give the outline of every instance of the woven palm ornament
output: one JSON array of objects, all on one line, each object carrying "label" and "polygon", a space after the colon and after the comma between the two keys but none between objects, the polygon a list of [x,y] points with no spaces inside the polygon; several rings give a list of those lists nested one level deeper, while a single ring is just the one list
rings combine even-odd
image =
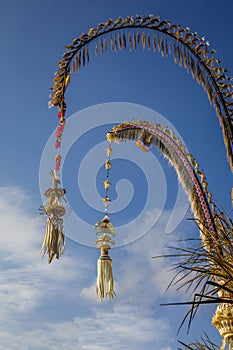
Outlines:
[{"label": "woven palm ornament", "polygon": [[48,216],[46,223],[46,231],[44,239],[42,246],[41,251],[43,255],[48,254],[48,262],[51,263],[55,256],[58,260],[64,252],[65,246],[65,238],[62,218],[65,214],[67,205],[64,197],[66,190],[60,187],[60,180],[55,171],[50,171],[53,187],[48,189],[45,193],[47,200],[40,208],[41,214]]}]

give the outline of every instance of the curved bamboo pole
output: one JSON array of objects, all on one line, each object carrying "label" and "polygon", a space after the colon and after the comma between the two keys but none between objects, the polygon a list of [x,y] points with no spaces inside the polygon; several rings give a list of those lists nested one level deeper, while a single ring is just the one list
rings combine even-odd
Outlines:
[{"label": "curved bamboo pole", "polygon": [[[189,154],[182,142],[173,132],[162,125],[140,120],[139,121],[127,122],[112,128],[111,132],[107,134],[108,141],[114,142],[130,140],[135,140],[137,145],[144,151],[148,151],[152,145],[155,145],[158,149],[169,161],[176,171],[179,179],[188,196],[195,219],[200,230],[201,244],[199,248],[184,250],[185,254],[178,254],[174,256],[184,256],[183,262],[177,264],[178,273],[175,278],[177,278],[176,284],[180,284],[180,287],[189,287],[194,283],[194,293],[200,284],[204,282],[204,288],[200,294],[195,294],[193,302],[188,303],[193,305],[189,312],[191,321],[195,314],[194,309],[203,303],[219,302],[212,323],[219,331],[223,339],[222,345],[220,349],[224,350],[228,345],[231,350],[233,347],[233,242],[233,226],[232,221],[225,216],[223,212],[219,212],[212,200],[212,195],[209,191],[204,172],[199,170],[198,164],[190,153]],[[209,293],[204,294],[204,290],[208,283],[216,288],[210,292],[219,294],[217,298],[209,297]],[[192,278],[190,276],[190,271],[196,275]],[[207,301],[203,301],[203,298],[211,298]],[[180,273],[185,271],[184,275],[180,277]],[[197,302],[194,299],[198,296]]]},{"label": "curved bamboo pole", "polygon": [[209,42],[202,38],[198,37],[197,33],[192,33],[189,28],[183,28],[178,24],[171,24],[168,20],[162,21],[157,17],[151,15],[146,17],[139,16],[122,19],[121,17],[116,20],[109,19],[105,23],[101,23],[96,27],[89,30],[87,34],[83,34],[78,38],[74,39],[71,45],[67,46],[62,59],[59,63],[59,68],[55,74],[54,83],[51,89],[52,90],[50,106],[59,106],[61,117],[61,121],[63,121],[66,109],[65,98],[65,92],[70,79],[70,74],[78,70],[89,62],[91,58],[91,52],[89,49],[89,44],[96,41],[95,55],[102,54],[106,51],[108,46],[115,51],[123,49],[136,50],[141,42],[143,48],[147,47],[159,52],[165,57],[173,53],[174,62],[183,67],[202,85],[208,96],[210,103],[214,105],[222,129],[227,155],[233,172],[233,128],[232,124],[233,116],[233,86],[231,83],[232,78],[227,75],[227,70],[220,66],[220,61],[214,57],[215,51],[209,47]]}]

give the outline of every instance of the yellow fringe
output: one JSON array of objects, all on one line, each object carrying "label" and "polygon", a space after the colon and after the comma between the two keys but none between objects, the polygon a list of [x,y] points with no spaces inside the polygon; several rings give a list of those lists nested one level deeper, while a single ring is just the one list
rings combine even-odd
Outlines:
[{"label": "yellow fringe", "polygon": [[114,283],[112,271],[112,260],[109,258],[103,259],[99,258],[97,262],[97,277],[96,290],[96,294],[99,298],[101,301],[105,298],[109,297],[111,300],[114,299],[115,294],[114,289]]}]

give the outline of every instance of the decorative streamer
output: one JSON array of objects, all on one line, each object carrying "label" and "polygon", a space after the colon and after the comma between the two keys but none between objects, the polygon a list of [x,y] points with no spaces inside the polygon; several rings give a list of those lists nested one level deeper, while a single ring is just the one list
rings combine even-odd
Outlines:
[{"label": "decorative streamer", "polygon": [[100,249],[100,256],[97,263],[97,275],[96,290],[96,294],[101,301],[105,298],[113,299],[115,295],[114,288],[114,283],[112,269],[112,261],[108,253],[111,248],[115,243],[112,238],[115,234],[115,229],[112,224],[108,215],[108,207],[111,200],[110,199],[108,194],[109,188],[111,184],[109,180],[109,172],[111,168],[112,164],[110,159],[112,152],[111,143],[106,150],[107,155],[107,159],[105,163],[106,173],[106,179],[107,180],[103,181],[105,192],[105,196],[103,200],[105,208],[104,212],[105,214],[102,220],[98,221],[94,226],[98,231],[96,234],[98,236],[98,240],[96,242],[96,247]]}]

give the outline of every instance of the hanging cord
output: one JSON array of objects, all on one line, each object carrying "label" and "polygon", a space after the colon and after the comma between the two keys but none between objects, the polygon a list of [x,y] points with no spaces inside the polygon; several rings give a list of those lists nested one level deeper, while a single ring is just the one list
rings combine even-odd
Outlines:
[{"label": "hanging cord", "polygon": [[[57,150],[61,148],[62,135],[63,135],[65,124],[66,121],[65,120],[66,104],[64,102],[59,108],[58,116],[59,120],[59,124],[55,132],[56,140],[54,145]],[[61,155],[58,153],[55,157],[55,169],[56,173],[58,173],[60,169],[61,161]]]},{"label": "hanging cord", "polygon": [[109,189],[111,185],[111,183],[109,180],[109,173],[112,166],[111,159],[112,151],[111,144],[108,144],[110,145],[106,148],[107,160],[105,161],[106,175],[106,180],[104,181],[103,182],[105,190],[105,197],[103,198],[104,206],[105,204],[105,208],[104,212],[106,213],[107,216],[108,211],[108,207],[111,200],[110,199],[108,193]]}]

